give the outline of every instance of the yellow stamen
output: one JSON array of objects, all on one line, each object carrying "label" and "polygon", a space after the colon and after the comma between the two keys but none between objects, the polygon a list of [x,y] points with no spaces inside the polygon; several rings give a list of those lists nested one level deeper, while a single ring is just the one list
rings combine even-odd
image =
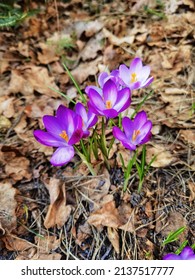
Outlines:
[{"label": "yellow stamen", "polygon": [[112,104],[110,100],[107,100],[106,103],[106,107],[107,109],[111,109],[112,108]]},{"label": "yellow stamen", "polygon": [[134,130],[133,133],[132,137],[132,141],[135,141],[137,137],[140,133],[140,130]]},{"label": "yellow stamen", "polygon": [[133,83],[137,81],[137,74],[133,72],[131,75],[131,79],[130,82]]},{"label": "yellow stamen", "polygon": [[67,134],[65,130],[63,130],[62,133],[59,134],[59,136],[63,138],[67,143],[69,139]]}]

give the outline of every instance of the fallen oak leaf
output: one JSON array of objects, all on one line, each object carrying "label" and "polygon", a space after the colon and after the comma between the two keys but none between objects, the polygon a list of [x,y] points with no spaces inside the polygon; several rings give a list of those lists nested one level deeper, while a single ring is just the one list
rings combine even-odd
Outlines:
[{"label": "fallen oak leaf", "polygon": [[117,229],[116,229],[109,227],[107,228],[108,238],[109,239],[117,254],[121,253],[120,252],[119,241],[119,235]]},{"label": "fallen oak leaf", "polygon": [[10,251],[24,251],[36,246],[32,243],[24,239],[23,239],[11,234],[7,234],[7,235],[2,238],[2,239],[5,244],[6,249]]},{"label": "fallen oak leaf", "polygon": [[7,182],[1,183],[0,184],[0,234],[3,235],[4,235],[6,231],[11,232],[16,226],[16,217],[15,210],[17,206],[17,203],[15,197],[17,190],[14,188],[13,188],[11,184]]},{"label": "fallen oak leaf", "polygon": [[95,211],[89,216],[88,221],[89,224],[94,226],[98,228],[99,229],[103,226],[105,226],[113,228],[117,228],[121,226],[122,226],[122,222],[120,218],[119,212],[115,205],[115,203],[114,201],[110,201],[110,202],[104,204],[101,209],[99,209]]},{"label": "fallen oak leaf", "polygon": [[54,178],[50,178],[49,184],[45,184],[49,192],[50,198],[50,204],[45,218],[44,225],[46,228],[50,228],[55,226],[56,224],[58,228],[61,228],[65,223],[68,219],[70,215],[72,209],[70,205],[66,205],[66,198],[65,185],[61,180]]}]

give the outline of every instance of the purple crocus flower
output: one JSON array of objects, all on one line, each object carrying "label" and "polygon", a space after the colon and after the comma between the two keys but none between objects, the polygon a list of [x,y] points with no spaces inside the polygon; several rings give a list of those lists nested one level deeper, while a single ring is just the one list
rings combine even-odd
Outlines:
[{"label": "purple crocus flower", "polygon": [[82,125],[83,133],[83,137],[88,137],[90,133],[88,129],[96,124],[98,120],[97,116],[90,110],[87,112],[83,104],[79,102],[75,105],[75,112],[82,117],[82,121],[83,127]]},{"label": "purple crocus flower", "polygon": [[172,253],[170,253],[164,256],[163,259],[164,260],[195,260],[195,256],[194,252],[192,248],[188,246],[186,246],[181,252],[179,255]]},{"label": "purple crocus flower", "polygon": [[143,66],[142,63],[141,59],[137,57],[132,61],[129,68],[124,64],[120,65],[118,72],[118,74],[116,69],[115,74],[116,75],[118,75],[118,77],[122,85],[125,86],[129,87],[132,90],[142,88],[148,86],[153,81],[153,77],[148,78],[150,74],[150,67],[148,66]]},{"label": "purple crocus flower", "polygon": [[151,121],[147,120],[146,111],[142,111],[138,113],[133,122],[130,118],[126,117],[125,116],[122,120],[122,124],[124,132],[123,132],[117,127],[113,127],[113,133],[114,137],[121,141],[124,147],[130,150],[135,150],[137,145],[140,145],[145,143],[149,141],[151,137],[151,133],[152,123]]},{"label": "purple crocus flower", "polygon": [[43,122],[47,132],[40,130],[35,130],[34,135],[37,141],[44,145],[48,146],[57,147],[57,149],[54,153],[50,160],[51,163],[55,166],[60,166],[65,164],[69,162],[73,158],[74,154],[74,150],[73,145],[78,142],[81,138],[83,134],[82,125],[82,119],[80,115],[62,105],[57,108],[56,116],[52,116],[46,115],[43,118]]},{"label": "purple crocus flower", "polygon": [[110,79],[114,82],[119,90],[123,88],[122,87],[119,82],[118,71],[119,70],[113,70],[110,74],[107,72],[103,72],[99,74],[98,79],[98,83],[100,87],[95,86],[91,85],[93,86],[87,86],[85,89],[86,94],[88,94],[90,89],[91,89],[91,88],[95,90],[96,90],[102,97],[103,93],[102,89],[105,83]]},{"label": "purple crocus flower", "polygon": [[121,90],[118,90],[117,86],[113,81],[109,79],[108,82],[107,80],[103,86],[102,93],[101,95],[96,89],[92,88],[89,89],[88,95],[89,99],[88,106],[93,113],[97,115],[106,116],[106,118],[114,118],[119,115],[118,114],[126,109],[130,106],[131,101],[130,97],[131,93],[129,88],[125,88]]}]

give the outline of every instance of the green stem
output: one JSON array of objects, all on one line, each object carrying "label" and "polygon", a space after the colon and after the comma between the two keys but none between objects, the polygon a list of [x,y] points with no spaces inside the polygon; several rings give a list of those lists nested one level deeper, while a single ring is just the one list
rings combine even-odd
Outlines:
[{"label": "green stem", "polygon": [[76,146],[75,145],[75,150],[76,148],[77,153],[80,157],[84,164],[86,164],[86,165],[93,176],[96,176],[96,173],[93,168],[91,164],[91,163],[88,162],[86,157],[80,152]]},{"label": "green stem", "polygon": [[63,63],[63,65],[69,76],[77,90],[81,97],[82,101],[82,102],[86,104],[86,99],[80,88],[75,80],[73,76],[67,67],[65,63]]}]

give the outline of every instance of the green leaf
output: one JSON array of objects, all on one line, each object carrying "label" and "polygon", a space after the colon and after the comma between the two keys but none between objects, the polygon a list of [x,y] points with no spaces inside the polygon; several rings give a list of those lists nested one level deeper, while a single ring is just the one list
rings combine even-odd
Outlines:
[{"label": "green leaf", "polygon": [[179,235],[182,233],[183,233],[186,228],[187,227],[182,227],[180,228],[174,232],[169,233],[169,234],[165,240],[163,241],[163,245],[165,245],[169,243],[173,242],[177,240]]}]

